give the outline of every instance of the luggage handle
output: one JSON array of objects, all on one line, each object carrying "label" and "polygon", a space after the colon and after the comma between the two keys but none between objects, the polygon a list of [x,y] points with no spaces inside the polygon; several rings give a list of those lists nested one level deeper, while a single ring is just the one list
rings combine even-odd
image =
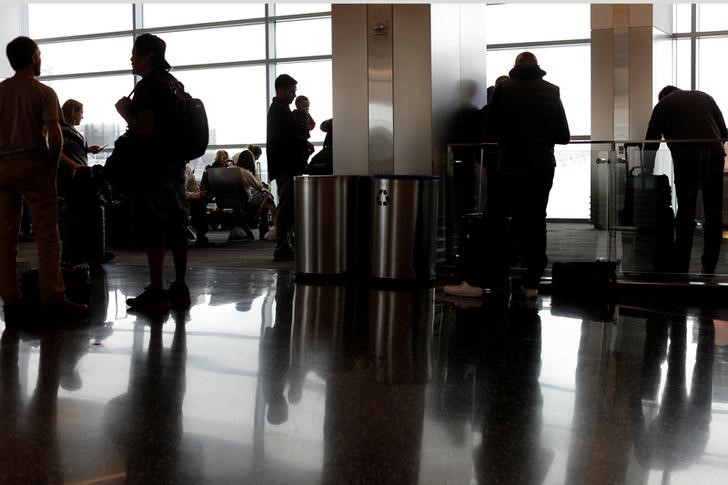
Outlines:
[{"label": "luggage handle", "polygon": [[[644,143],[640,142],[625,142],[623,145],[625,155],[624,160],[627,170],[629,176],[634,176],[634,170],[638,168],[642,171],[645,169],[642,165]],[[639,166],[635,166],[630,169],[629,165],[628,148],[638,148],[640,156],[640,162]]]}]

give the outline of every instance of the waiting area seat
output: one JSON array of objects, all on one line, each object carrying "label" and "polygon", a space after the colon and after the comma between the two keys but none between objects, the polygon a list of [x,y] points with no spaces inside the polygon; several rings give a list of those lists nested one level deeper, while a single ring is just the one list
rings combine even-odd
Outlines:
[{"label": "waiting area seat", "polygon": [[224,167],[222,168],[208,168],[206,172],[209,193],[213,195],[217,210],[211,219],[223,226],[231,226],[229,241],[254,238],[249,226],[259,227],[261,212],[257,204],[250,202],[248,188],[241,176],[240,170],[236,167]]}]

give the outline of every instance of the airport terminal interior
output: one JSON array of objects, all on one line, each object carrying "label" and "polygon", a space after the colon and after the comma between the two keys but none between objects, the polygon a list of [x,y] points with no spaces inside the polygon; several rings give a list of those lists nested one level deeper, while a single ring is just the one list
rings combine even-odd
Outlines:
[{"label": "airport terminal interior", "polygon": [[[44,61],[40,78],[64,99],[77,98],[85,105],[80,130],[90,145],[110,145],[88,161],[102,166],[125,127],[113,104],[135,86],[128,61],[134,36],[148,31],[165,39],[172,71],[206,106],[211,129],[208,153],[190,163],[198,179],[220,149],[236,154],[252,143],[263,147],[259,172],[266,181],[266,115],[276,76],[286,72],[298,80],[298,93],[309,97],[316,122],[337,118],[333,155],[334,177],[382,175],[438,176],[437,190],[409,217],[436,221],[431,247],[399,225],[391,245],[398,254],[427,255],[425,276],[398,277],[398,261],[373,274],[379,252],[355,252],[385,236],[366,220],[390,201],[375,192],[369,212],[353,207],[359,242],[309,237],[305,227],[296,227],[296,246],[323,244],[292,262],[272,261],[274,244],[253,228],[255,240],[229,242],[230,226],[210,227],[211,246],[199,247],[190,233],[188,283],[192,297],[189,308],[147,314],[129,311],[126,302],[149,284],[145,255],[127,246],[122,224],[109,212],[114,259],[65,271],[68,298],[89,304],[90,318],[63,322],[46,315],[17,325],[0,324],[0,483],[269,484],[724,484],[728,476],[728,232],[714,273],[702,275],[703,215],[698,210],[691,266],[687,272],[668,271],[656,262],[656,235],[647,224],[625,217],[627,172],[642,162],[646,125],[660,89],[668,84],[709,93],[721,109],[728,109],[728,90],[720,60],[728,47],[728,5],[716,4],[351,4],[0,3],[0,41],[27,34],[38,42]],[[495,292],[478,299],[449,297],[441,289],[461,276],[463,214],[487,210],[484,195],[488,174],[482,163],[487,147],[451,134],[462,107],[485,105],[486,88],[512,67],[516,53],[535,52],[548,80],[560,86],[572,138],[556,151],[556,175],[548,209],[548,268],[536,300]],[[578,280],[559,290],[550,263],[589,263],[599,259],[615,263],[616,282]],[[19,270],[26,288],[38,259],[30,223],[18,246]],[[307,272],[310,257],[324,259],[346,252],[341,274],[325,277]],[[655,172],[673,180],[671,153],[663,143],[656,155]],[[322,149],[325,133],[317,126],[310,134],[316,151]],[[1,60],[0,79],[13,75],[5,59]],[[325,236],[350,235],[334,226]],[[298,204],[297,217],[314,205]],[[169,254],[166,279],[174,278]],[[523,273],[515,262],[514,281]]]}]

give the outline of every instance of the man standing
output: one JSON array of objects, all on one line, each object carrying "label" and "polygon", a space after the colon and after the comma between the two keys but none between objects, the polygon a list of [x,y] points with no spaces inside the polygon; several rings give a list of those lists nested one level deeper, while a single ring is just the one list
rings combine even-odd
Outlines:
[{"label": "man standing", "polygon": [[[189,290],[185,282],[187,255],[185,226],[188,207],[185,194],[185,161],[171,149],[178,142],[176,128],[179,124],[171,107],[175,104],[174,89],[183,90],[181,84],[168,72],[171,67],[165,59],[166,43],[160,38],[151,34],[142,34],[136,38],[132,50],[131,61],[133,73],[143,78],[135,87],[133,98],[123,97],[116,104],[116,109],[128,124],[129,130],[128,134],[134,150],[134,162],[138,168],[131,190],[132,233],[134,244],[146,250],[150,277],[149,287],[137,297],[127,299],[127,304],[135,311],[155,312],[167,310],[172,306],[185,307],[190,305]],[[166,249],[171,249],[174,258],[175,280],[165,292],[163,274]]]},{"label": "man standing", "polygon": [[276,181],[278,194],[278,208],[276,222],[276,247],[274,251],[274,261],[292,261],[294,257],[294,251],[290,239],[290,234],[293,227],[294,215],[293,178],[303,173],[311,145],[301,131],[289,107],[296,97],[297,81],[287,74],[282,74],[276,78],[274,86],[277,94],[273,99],[267,115],[267,151],[269,178]]},{"label": "man standing", "polygon": [[[705,219],[704,228],[704,248],[702,258],[702,273],[713,274],[716,268],[722,239],[722,216],[724,149],[722,140],[728,138],[728,134],[722,113],[712,97],[700,91],[684,91],[674,86],[665,86],[658,95],[658,104],[654,107],[645,137],[649,140],[659,140],[663,135],[666,140],[703,140],[699,142],[667,143],[672,155],[674,171],[674,181],[677,199],[677,212],[675,220],[674,271],[684,273],[689,271],[695,222],[696,201],[698,190],[702,189]],[[645,171],[650,174],[654,167],[654,159],[659,143],[645,143]]]},{"label": "man standing", "polygon": [[28,205],[35,229],[38,255],[40,300],[48,315],[60,318],[87,316],[88,307],[67,301],[64,296],[65,289],[60,270],[60,245],[58,227],[58,210],[56,178],[62,145],[62,136],[59,122],[60,108],[56,94],[51,88],[37,81],[35,77],[40,75],[41,61],[40,51],[36,43],[28,37],[17,37],[7,45],[6,54],[16,75],[0,83],[0,295],[3,300],[6,320],[20,317],[22,296],[18,285],[16,256],[23,200]]},{"label": "man standing", "polygon": [[489,237],[482,264],[459,285],[445,286],[445,292],[457,296],[480,297],[483,293],[482,287],[506,286],[500,277],[507,277],[507,258],[504,254],[503,234],[507,215],[511,215],[512,236],[526,270],[519,296],[532,299],[538,297],[538,286],[548,261],[546,253],[546,210],[555,170],[554,144],[568,144],[570,133],[558,87],[542,79],[546,73],[540,69],[535,54],[524,52],[517,56],[514,67],[509,73],[509,78],[497,83],[487,114],[487,141],[498,141],[497,173],[499,181],[489,202],[485,217]]}]

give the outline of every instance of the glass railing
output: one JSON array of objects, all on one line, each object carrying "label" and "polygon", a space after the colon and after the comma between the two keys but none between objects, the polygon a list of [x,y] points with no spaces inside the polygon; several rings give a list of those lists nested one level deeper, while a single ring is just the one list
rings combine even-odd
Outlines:
[{"label": "glass railing", "polygon": [[[547,210],[547,220],[549,269],[552,262],[591,261],[602,259],[617,261],[619,274],[626,277],[644,275],[657,277],[666,273],[692,276],[708,273],[728,276],[728,232],[722,231],[728,224],[728,172],[721,163],[716,140],[689,140],[670,143],[672,152],[663,143],[660,150],[644,150],[645,145],[653,148],[654,140],[583,140],[555,147],[556,168]],[[463,215],[487,211],[489,175],[497,167],[497,144],[450,144],[443,158],[442,181],[442,208],[446,262],[453,267],[458,264]],[[672,154],[683,151],[700,154],[706,161],[686,163],[679,159],[678,171],[684,171],[681,181],[687,193],[689,183],[699,175],[705,179],[709,211],[703,211],[702,183],[698,185],[696,209],[694,216],[687,208],[691,203],[686,202],[680,217],[676,218],[679,207],[675,186],[675,170]],[[689,245],[691,225],[693,238]]]}]

